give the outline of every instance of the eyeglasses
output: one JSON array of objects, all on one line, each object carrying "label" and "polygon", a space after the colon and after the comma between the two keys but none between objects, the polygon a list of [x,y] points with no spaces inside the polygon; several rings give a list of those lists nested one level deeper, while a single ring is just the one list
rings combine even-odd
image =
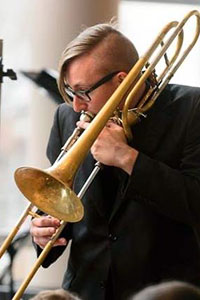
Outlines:
[{"label": "eyeglasses", "polygon": [[109,74],[102,78],[90,88],[85,90],[74,91],[69,85],[65,85],[65,91],[67,95],[73,103],[73,100],[76,95],[79,99],[80,99],[86,102],[90,102],[91,101],[91,97],[89,96],[89,92],[90,93],[99,87],[113,78],[119,71],[116,71]]}]

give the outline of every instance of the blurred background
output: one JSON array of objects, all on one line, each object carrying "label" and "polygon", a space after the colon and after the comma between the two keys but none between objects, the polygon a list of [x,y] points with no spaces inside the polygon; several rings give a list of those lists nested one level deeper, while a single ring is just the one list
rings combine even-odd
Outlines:
[{"label": "blurred background", "polygon": [[[59,58],[67,43],[77,35],[84,26],[89,26],[101,22],[109,21],[113,16],[117,17],[120,30],[132,40],[141,55],[145,52],[164,25],[173,20],[181,20],[187,12],[193,9],[200,9],[199,1],[185,0],[140,1],[128,0],[55,0],[0,0],[0,37],[3,41],[3,70],[12,69],[16,72],[17,80],[12,80],[5,76],[1,85],[0,117],[0,245],[13,227],[28,203],[18,191],[14,181],[14,172],[16,168],[25,165],[45,168],[50,165],[46,157],[46,147],[56,107],[62,100],[57,93],[55,82]],[[12,246],[0,262],[0,299],[11,299],[11,294],[17,287],[29,271],[35,260],[35,255],[28,232],[29,223],[27,220]],[[27,299],[41,289],[60,287],[65,269],[69,250],[66,250],[63,256],[51,267],[45,270],[40,269],[29,286],[23,299]],[[200,40],[197,44],[171,81],[176,83],[200,86]],[[191,21],[186,32],[186,40],[192,39],[194,23]]]}]

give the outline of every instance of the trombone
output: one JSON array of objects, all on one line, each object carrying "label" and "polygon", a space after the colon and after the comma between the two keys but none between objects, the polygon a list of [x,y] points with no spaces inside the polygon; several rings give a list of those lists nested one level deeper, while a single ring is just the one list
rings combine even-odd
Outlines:
[{"label": "trombone", "polygon": [[[175,21],[171,22],[165,26],[156,39],[144,55],[140,57],[138,61],[133,67],[120,85],[92,121],[88,127],[74,143],[68,147],[66,153],[59,159],[49,168],[45,170],[27,167],[18,168],[15,172],[15,180],[18,187],[24,195],[31,203],[26,210],[19,222],[5,242],[0,250],[0,256],[5,252],[27,215],[39,217],[36,213],[32,212],[33,207],[35,206],[44,212],[53,216],[61,220],[61,225],[41,253],[30,272],[13,298],[13,300],[19,300],[29,283],[48,254],[59,235],[68,222],[78,222],[83,218],[84,212],[81,199],[100,168],[98,163],[81,190],[77,196],[72,189],[72,187],[75,175],[80,165],[85,158],[95,140],[108,121],[113,115],[122,100],[126,96],[125,102],[122,112],[122,124],[126,135],[128,139],[132,138],[130,127],[138,121],[154,103],[160,94],[189,53],[197,41],[200,33],[200,13],[196,10],[192,10],[179,22]],[[183,43],[183,28],[189,19],[194,16],[196,17],[196,28],[194,36],[191,42],[180,56],[180,54]],[[131,101],[148,78],[153,78],[154,83],[150,87],[145,96],[142,98],[137,107],[130,111],[129,109]],[[153,76],[155,67],[164,55],[166,66],[158,77]],[[176,49],[170,60],[166,57],[166,52],[172,43],[177,37]],[[151,63],[148,63],[154,53],[161,44],[161,48]],[[163,41],[166,36],[173,28],[173,31],[166,41]],[[143,74],[140,73],[146,68]],[[136,81],[135,85],[132,84]]]}]

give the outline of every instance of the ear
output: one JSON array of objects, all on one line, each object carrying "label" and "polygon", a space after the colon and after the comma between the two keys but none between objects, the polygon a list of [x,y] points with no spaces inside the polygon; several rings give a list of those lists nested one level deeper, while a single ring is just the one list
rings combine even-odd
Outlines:
[{"label": "ear", "polygon": [[123,72],[119,72],[117,75],[118,83],[120,84],[124,79],[127,75],[127,73],[122,71]]}]

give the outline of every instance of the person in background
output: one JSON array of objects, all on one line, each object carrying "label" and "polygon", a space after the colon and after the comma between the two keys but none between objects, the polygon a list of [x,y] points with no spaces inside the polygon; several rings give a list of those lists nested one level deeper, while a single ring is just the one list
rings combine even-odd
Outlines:
[{"label": "person in background", "polygon": [[47,290],[39,292],[37,295],[30,299],[33,300],[80,300],[80,298],[79,298],[73,294],[66,291],[62,289],[58,289],[54,290]]},{"label": "person in background", "polygon": [[[110,119],[92,146],[90,151],[78,170],[73,183],[73,190],[78,194],[94,167],[96,161],[102,162],[103,166],[83,198],[84,216],[81,221],[68,224],[43,263],[43,267],[48,267],[62,254],[71,239],[70,255],[63,281],[63,288],[77,294],[82,300],[124,300],[148,285],[168,280],[181,280],[200,285],[200,251],[197,240],[200,220],[200,88],[172,84],[168,84],[150,110],[132,127],[133,139],[128,142],[122,127]],[[66,103],[57,107],[46,154],[53,165],[61,149],[77,125],[85,130],[90,124],[84,121],[79,121],[81,111],[87,111],[96,115],[123,81],[138,59],[138,53],[133,43],[115,28],[114,24],[98,24],[84,30],[67,46],[61,58],[58,83],[59,89]],[[38,256],[60,223],[57,219],[47,216],[32,219],[31,232]],[[148,90],[151,83],[150,77],[141,87],[130,105],[130,109],[135,108]],[[119,111],[123,108],[124,99],[121,100]]]},{"label": "person in background", "polygon": [[199,300],[200,298],[200,289],[197,287],[191,284],[185,282],[175,281],[168,281],[170,282],[165,282],[152,286],[147,287],[145,288],[141,291],[131,298],[128,300]]}]

